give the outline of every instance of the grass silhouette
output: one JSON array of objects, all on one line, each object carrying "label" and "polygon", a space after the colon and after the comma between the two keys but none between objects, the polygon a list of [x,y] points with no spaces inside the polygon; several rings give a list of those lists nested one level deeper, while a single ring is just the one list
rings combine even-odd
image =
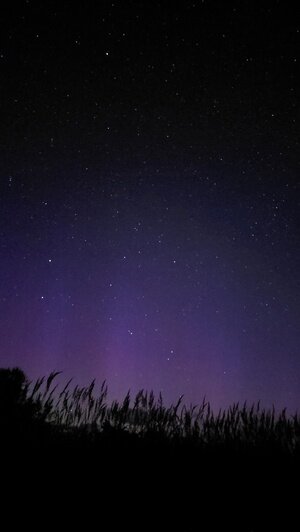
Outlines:
[{"label": "grass silhouette", "polygon": [[[59,499],[69,521],[70,517],[68,510],[77,500],[75,513],[83,509],[86,527],[88,514],[101,510],[105,514],[109,505],[113,508],[109,528],[120,518],[119,526],[124,527],[126,522],[133,529],[143,529],[153,516],[155,523],[151,529],[191,531],[233,530],[252,532],[273,530],[280,526],[282,530],[292,530],[291,524],[297,515],[297,491],[294,487],[300,472],[300,420],[298,414],[288,416],[285,410],[278,412],[262,408],[260,404],[234,404],[229,408],[215,413],[205,399],[200,406],[186,406],[181,396],[175,404],[166,406],[161,395],[141,390],[133,398],[128,392],[122,401],[108,402],[108,389],[104,381],[97,391],[95,380],[87,387],[74,386],[71,380],[62,388],[57,383],[58,372],[30,383],[20,368],[0,369],[0,414],[1,442],[15,470],[14,476],[10,470],[8,483],[13,477],[14,489],[25,479],[29,495],[45,507],[46,514]],[[142,511],[141,521],[131,518]],[[41,485],[40,499],[36,488]]]},{"label": "grass silhouette", "polygon": [[53,372],[47,378],[42,377],[33,384],[29,382],[20,368],[0,369],[0,408],[1,424],[8,430],[25,430],[27,425],[38,427],[43,430],[46,426],[55,437],[84,438],[92,443],[99,442],[108,437],[114,438],[127,436],[139,442],[148,441],[157,442],[179,447],[185,445],[202,450],[212,449],[254,452],[275,452],[295,457],[299,455],[300,447],[300,419],[298,414],[287,416],[285,408],[276,414],[274,407],[271,411],[260,407],[260,403],[249,405],[234,404],[227,409],[221,410],[216,414],[205,399],[200,406],[185,406],[182,395],[176,403],[169,406],[164,405],[162,396],[155,397],[154,393],[141,390],[132,399],[129,391],[122,402],[107,403],[107,386],[105,380],[96,394],[95,380],[87,387],[71,386],[72,378],[60,391],[56,379],[60,372]]}]

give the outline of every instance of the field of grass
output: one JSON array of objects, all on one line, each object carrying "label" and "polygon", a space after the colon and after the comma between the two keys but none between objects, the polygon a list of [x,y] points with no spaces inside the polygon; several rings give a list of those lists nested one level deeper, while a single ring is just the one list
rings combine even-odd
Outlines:
[{"label": "field of grass", "polygon": [[[75,497],[79,499],[77,510],[83,505],[104,510],[112,501],[123,521],[142,508],[144,524],[155,514],[157,521],[163,512],[169,524],[154,529],[185,531],[234,530],[253,532],[273,530],[282,522],[280,530],[294,530],[288,523],[296,518],[300,459],[300,419],[298,414],[288,416],[285,411],[265,410],[259,405],[236,404],[225,410],[215,413],[206,401],[197,407],[184,405],[182,397],[173,405],[165,406],[161,396],[155,397],[152,392],[140,391],[134,398],[128,393],[122,402],[107,402],[107,387],[105,381],[97,391],[94,380],[88,387],[73,386],[71,380],[61,389],[57,382],[58,373],[30,384],[22,371],[16,368],[0,370],[0,413],[1,443],[6,449],[6,456],[14,456],[11,463],[18,464],[16,483],[26,478],[35,494],[39,485],[43,495],[54,482],[56,498]],[[208,516],[210,526],[203,525]]]},{"label": "field of grass", "polygon": [[38,430],[47,427],[48,433],[58,437],[66,436],[75,440],[84,438],[92,443],[108,437],[112,439],[120,437],[124,443],[126,436],[133,442],[149,441],[178,447],[186,445],[201,449],[230,449],[236,452],[249,451],[276,452],[293,457],[298,456],[300,452],[300,418],[298,414],[288,416],[285,410],[278,412],[261,408],[260,403],[249,405],[234,404],[226,410],[214,412],[207,401],[203,400],[202,405],[186,407],[181,396],[176,403],[165,407],[161,394],[157,397],[151,392],[141,390],[131,399],[129,391],[123,401],[107,403],[107,386],[104,381],[97,392],[94,381],[87,387],[73,386],[70,380],[61,390],[56,382],[58,372],[53,372],[48,378],[42,377],[34,383],[29,383],[21,370],[16,368],[12,370],[0,370],[0,413],[7,426],[26,430],[26,424]]}]

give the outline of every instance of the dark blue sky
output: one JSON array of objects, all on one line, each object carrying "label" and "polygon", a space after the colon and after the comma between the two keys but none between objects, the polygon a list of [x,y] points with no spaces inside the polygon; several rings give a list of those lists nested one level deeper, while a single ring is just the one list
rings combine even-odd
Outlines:
[{"label": "dark blue sky", "polygon": [[129,389],[152,388],[171,401],[183,393],[187,401],[199,402],[205,394],[215,407],[245,400],[298,408],[300,397],[299,314],[299,217],[297,96],[295,83],[298,28],[291,2],[185,2],[176,7],[166,2],[110,2],[92,3],[46,2],[42,5],[28,1],[7,7],[2,19],[0,54],[1,83],[0,224],[1,251],[0,350],[1,366],[20,365],[32,379],[57,368],[81,383],[107,378],[111,394],[118,397]]}]

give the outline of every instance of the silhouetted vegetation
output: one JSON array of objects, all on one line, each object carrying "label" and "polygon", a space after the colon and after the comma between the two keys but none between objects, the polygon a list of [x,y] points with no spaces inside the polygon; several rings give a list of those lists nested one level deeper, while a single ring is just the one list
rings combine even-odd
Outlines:
[{"label": "silhouetted vegetation", "polygon": [[71,379],[60,391],[56,382],[57,372],[37,380],[34,384],[30,384],[21,369],[0,369],[0,406],[1,424],[5,427],[5,431],[23,431],[48,427],[48,434],[60,438],[85,439],[90,443],[105,441],[108,437],[113,440],[120,438],[124,441],[126,437],[131,441],[141,442],[145,441],[173,446],[190,446],[204,450],[208,449],[229,449],[237,451],[274,451],[292,456],[299,454],[300,444],[300,419],[298,414],[287,416],[285,409],[278,413],[260,407],[260,402],[249,406],[236,404],[225,410],[221,410],[216,414],[211,408],[209,403],[204,400],[200,406],[187,406],[183,404],[183,397],[169,407],[165,406],[161,394],[156,398],[153,392],[139,391],[135,397],[131,399],[129,391],[122,402],[114,401],[109,405],[107,401],[107,384],[103,382],[97,394],[95,390],[95,380],[87,387],[71,386]]},{"label": "silhouetted vegetation", "polygon": [[[55,485],[55,492],[60,494],[61,500],[74,495],[74,486],[79,486],[80,505],[84,499],[85,509],[90,508],[91,500],[96,505],[110,504],[114,496],[114,508],[123,508],[123,517],[131,506],[144,508],[143,515],[147,514],[151,500],[151,513],[164,512],[168,523],[173,523],[172,530],[215,530],[226,529],[252,532],[273,530],[280,517],[284,519],[284,529],[288,531],[287,518],[296,514],[290,507],[295,491],[293,487],[299,476],[300,438],[300,420],[298,414],[288,416],[285,411],[266,410],[259,405],[236,404],[215,414],[205,399],[200,406],[185,406],[182,397],[173,405],[165,406],[162,397],[142,390],[133,399],[128,392],[123,401],[108,403],[106,382],[102,384],[97,393],[95,380],[87,387],[73,386],[71,380],[63,387],[57,385],[58,372],[30,383],[19,368],[0,370],[0,413],[1,443],[14,455],[10,464],[18,464],[15,483],[22,483],[25,477],[35,495],[38,483],[49,493],[52,481]],[[208,517],[211,527],[202,525]],[[198,509],[203,513],[200,519]]]}]

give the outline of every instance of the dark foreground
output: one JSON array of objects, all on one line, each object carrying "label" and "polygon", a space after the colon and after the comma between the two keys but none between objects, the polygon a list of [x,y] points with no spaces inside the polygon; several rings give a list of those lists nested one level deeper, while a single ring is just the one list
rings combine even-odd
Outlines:
[{"label": "dark foreground", "polygon": [[[25,526],[40,530],[46,528],[116,530],[128,530],[233,531],[290,531],[298,529],[300,455],[298,419],[262,412],[258,408],[235,407],[225,416],[214,417],[205,407],[198,419],[194,411],[182,410],[180,402],[168,410],[151,396],[140,395],[140,399],[131,405],[129,397],[121,404],[105,405],[105,392],[102,401],[96,404],[91,401],[93,388],[87,388],[76,403],[72,402],[73,392],[63,406],[55,407],[51,393],[53,380],[43,381],[33,395],[21,370],[0,370],[0,381],[2,520],[8,512],[9,524],[6,529],[18,529]],[[83,421],[74,425],[75,416],[67,418],[66,413],[72,414],[79,403],[86,408],[94,408],[94,419],[101,412],[97,424]]]}]

